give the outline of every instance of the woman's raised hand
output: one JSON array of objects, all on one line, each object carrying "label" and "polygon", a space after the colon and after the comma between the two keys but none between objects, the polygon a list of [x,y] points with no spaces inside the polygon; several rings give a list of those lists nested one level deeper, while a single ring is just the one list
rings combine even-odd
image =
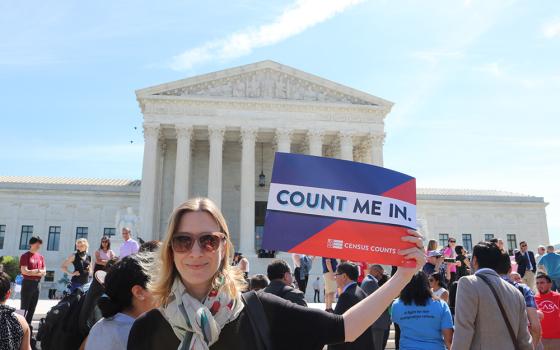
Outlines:
[{"label": "woman's raised hand", "polygon": [[407,230],[408,236],[403,236],[401,240],[415,244],[415,247],[413,247],[399,251],[399,254],[404,256],[405,259],[410,260],[415,260],[416,263],[414,267],[399,267],[396,274],[407,278],[411,278],[417,271],[423,267],[426,262],[426,258],[424,249],[423,238],[421,234],[414,230]]}]

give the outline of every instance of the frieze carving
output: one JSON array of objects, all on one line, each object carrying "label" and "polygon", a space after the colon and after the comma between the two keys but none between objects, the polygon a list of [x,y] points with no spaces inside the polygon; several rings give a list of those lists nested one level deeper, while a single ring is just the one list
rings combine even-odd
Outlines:
[{"label": "frieze carving", "polygon": [[361,105],[375,105],[374,103],[355,97],[285,73],[268,68],[246,73],[233,76],[174,89],[162,92],[156,95],[171,96],[227,97],[234,98],[249,98],[312,101]]},{"label": "frieze carving", "polygon": [[315,114],[316,118],[322,121],[339,122],[355,122],[373,124],[383,124],[383,119],[390,109],[373,106],[349,105],[341,105],[337,106],[331,105],[290,103],[290,101],[265,101],[261,100],[249,101],[239,101],[191,99],[176,101],[164,99],[151,99],[141,100],[140,104],[142,111],[145,115],[167,115],[212,117],[218,115],[218,110],[242,110],[307,113],[311,113]]}]

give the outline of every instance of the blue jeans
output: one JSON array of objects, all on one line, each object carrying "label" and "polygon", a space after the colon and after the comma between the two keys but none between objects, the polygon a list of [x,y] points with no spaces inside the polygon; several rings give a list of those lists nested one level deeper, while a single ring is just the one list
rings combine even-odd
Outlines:
[{"label": "blue jeans", "polygon": [[84,284],[77,282],[71,282],[69,285],[70,294],[71,293],[75,291],[75,290],[80,288],[81,289]]}]

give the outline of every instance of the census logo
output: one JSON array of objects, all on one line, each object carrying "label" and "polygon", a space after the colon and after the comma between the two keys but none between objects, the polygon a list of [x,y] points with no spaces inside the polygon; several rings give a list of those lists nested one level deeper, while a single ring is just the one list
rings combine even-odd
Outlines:
[{"label": "census logo", "polygon": [[336,249],[343,249],[343,245],[344,243],[342,240],[328,239],[327,244],[327,248]]}]

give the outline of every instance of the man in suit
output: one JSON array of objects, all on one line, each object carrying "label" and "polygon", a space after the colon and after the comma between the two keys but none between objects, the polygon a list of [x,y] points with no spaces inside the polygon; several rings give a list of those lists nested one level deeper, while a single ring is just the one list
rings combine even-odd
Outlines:
[{"label": "man in suit", "polygon": [[487,279],[495,289],[498,297],[504,307],[506,316],[513,330],[515,340],[520,350],[532,350],[531,338],[529,333],[525,303],[523,296],[514,286],[500,278],[495,269],[500,267],[502,254],[497,245],[487,242],[481,242],[474,247],[472,256],[471,265],[475,269],[475,274],[461,278],[458,283],[455,310],[455,330],[451,350],[484,349],[513,349],[513,342],[495,297],[490,288],[483,279]]},{"label": "man in suit", "polygon": [[[387,308],[371,326],[371,332],[373,336],[373,344],[375,350],[381,350],[386,348],[389,335],[389,328],[391,328],[391,317],[389,314],[389,308]],[[369,265],[368,269],[368,273],[362,282],[362,289],[368,296],[379,288],[379,283],[383,276],[383,266],[375,264],[376,265]]]},{"label": "man in suit", "polygon": [[[367,294],[358,286],[357,281],[359,275],[359,271],[356,265],[346,262],[338,265],[335,274],[335,280],[340,293],[334,312],[336,314],[341,315],[359,302],[367,297]],[[371,333],[371,328],[369,328],[352,343],[345,343],[333,345],[329,345],[328,350],[369,350],[373,349],[373,337]]]},{"label": "man in suit", "polygon": [[289,265],[284,260],[278,259],[268,265],[267,269],[267,273],[270,283],[263,291],[273,294],[302,306],[307,306],[303,292],[292,287],[293,279]]},{"label": "man in suit", "polygon": [[535,290],[535,278],[536,274],[537,266],[536,260],[533,252],[528,250],[527,242],[523,241],[520,244],[520,251],[515,253],[515,259],[518,265],[517,272],[521,275],[523,282],[529,286],[533,290]]}]

